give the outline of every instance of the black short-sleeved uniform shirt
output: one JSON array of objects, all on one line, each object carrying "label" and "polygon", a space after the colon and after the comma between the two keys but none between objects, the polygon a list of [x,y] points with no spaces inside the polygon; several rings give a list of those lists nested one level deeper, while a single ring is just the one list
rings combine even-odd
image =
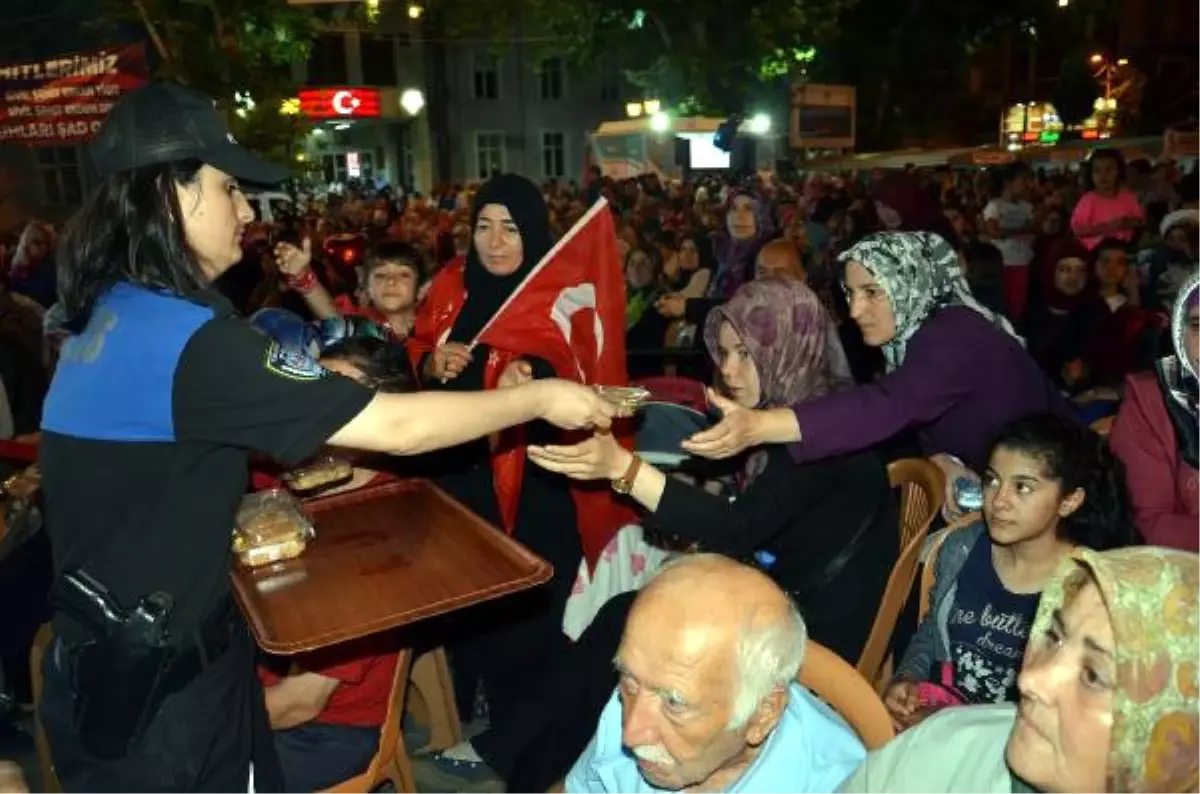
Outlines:
[{"label": "black short-sleeved uniform shirt", "polygon": [[[142,596],[155,591],[168,591],[176,599],[170,627],[177,638],[193,630],[229,597],[230,534],[238,504],[247,487],[249,454],[257,450],[291,465],[311,456],[332,434],[359,413],[374,395],[371,391],[281,347],[233,313],[228,301],[209,290],[184,298],[122,283],[109,290],[98,302],[84,332],[67,340],[44,406],[41,461],[47,521],[56,571],[79,566],[107,586],[125,608],[132,608]],[[79,627],[57,614],[55,628],[69,639],[80,639]]]}]

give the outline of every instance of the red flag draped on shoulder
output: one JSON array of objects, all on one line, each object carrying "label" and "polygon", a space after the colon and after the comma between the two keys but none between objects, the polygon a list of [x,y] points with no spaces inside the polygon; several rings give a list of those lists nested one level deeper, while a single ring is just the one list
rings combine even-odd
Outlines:
[{"label": "red flag draped on shoulder", "polygon": [[541,260],[482,329],[471,346],[481,342],[497,350],[522,350],[529,346],[533,336],[539,339],[538,349],[556,354],[550,361],[559,376],[591,385],[624,385],[627,381],[624,338],[626,297],[624,281],[613,220],[605,199],[599,199]]},{"label": "red flag draped on shoulder", "polygon": [[[600,199],[548,252],[477,335],[471,345],[486,344],[491,350],[485,370],[485,387],[494,388],[507,363],[524,355],[537,356],[551,365],[558,376],[590,385],[623,385],[627,383],[625,352],[625,285],[612,215],[606,200]],[[591,567],[619,528],[635,519],[636,513],[616,497],[607,483],[571,483],[583,551]],[[525,436],[521,427],[505,431],[493,448],[492,465],[496,495],[506,530],[513,531],[525,464]],[[437,309],[440,299],[434,292],[446,294],[447,301],[462,301],[462,269],[440,275],[429,294],[433,325],[449,327],[457,311]],[[560,443],[573,444],[586,439],[586,433],[567,433]],[[618,438],[627,446],[632,446],[632,433],[618,428]],[[430,327],[428,335],[437,340],[439,331]],[[423,331],[418,319],[418,337]]]}]

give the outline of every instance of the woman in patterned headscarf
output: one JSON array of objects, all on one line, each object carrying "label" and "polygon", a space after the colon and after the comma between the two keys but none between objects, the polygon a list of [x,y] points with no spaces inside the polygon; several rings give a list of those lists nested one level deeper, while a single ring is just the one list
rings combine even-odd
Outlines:
[{"label": "woman in patterned headscarf", "polygon": [[[868,451],[811,464],[795,464],[781,446],[751,450],[745,462],[736,499],[714,495],[666,475],[602,435],[572,447],[530,447],[530,459],[545,468],[582,480],[606,479],[629,486],[629,495],[651,513],[654,526],[706,549],[757,563],[797,600],[812,636],[854,664],[865,642],[897,552],[896,513],[881,460]],[[721,376],[722,395],[710,391],[710,400],[721,409],[787,406],[838,393],[852,382],[837,334],[816,294],[799,282],[769,279],[745,283],[730,301],[712,312],[705,327],[705,341]]]},{"label": "woman in patterned headscarf", "polygon": [[866,344],[883,349],[888,373],[875,382],[782,409],[770,411],[732,410],[717,427],[694,436],[686,445],[689,450],[707,457],[728,457],[753,444],[790,443],[793,458],[799,462],[821,459],[872,447],[904,431],[915,431],[923,455],[945,453],[951,481],[969,471],[982,472],[991,441],[1004,424],[1026,415],[1045,411],[1072,417],[1071,409],[1039,370],[1006,320],[976,302],[961,272],[957,254],[941,236],[925,232],[886,232],[869,235],[839,256],[846,266],[843,282],[852,318],[860,327]]},{"label": "woman in patterned headscarf", "polygon": [[1125,395],[1112,430],[1111,445],[1128,469],[1128,482],[1138,527],[1150,543],[1197,552],[1200,546],[1198,494],[1200,485],[1197,468],[1200,446],[1197,373],[1200,344],[1200,274],[1193,274],[1180,290],[1172,315],[1173,353],[1159,360],[1153,371],[1131,375],[1126,382]]},{"label": "woman in patterned headscarf", "polygon": [[1151,547],[1132,547],[1102,553],[1082,549],[1063,562],[1055,579],[1044,589],[1018,680],[1020,703],[946,709],[872,754],[841,789],[858,792],[893,791],[1195,792],[1198,786],[1200,719],[1196,660],[1200,657],[1200,559],[1195,554]]}]

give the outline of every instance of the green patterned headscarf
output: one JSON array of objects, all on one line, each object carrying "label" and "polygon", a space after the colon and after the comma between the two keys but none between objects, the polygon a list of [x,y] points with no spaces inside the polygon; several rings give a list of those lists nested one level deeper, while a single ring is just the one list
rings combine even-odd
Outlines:
[{"label": "green patterned headscarf", "polygon": [[1113,695],[1113,722],[1108,763],[1106,792],[1181,792],[1198,790],[1200,721],[1197,674],[1200,657],[1200,557],[1192,553],[1153,547],[1129,547],[1102,552],[1080,549],[1063,561],[1057,576],[1044,588],[1030,636],[1030,647],[1047,632],[1053,616],[1090,578],[1096,582],[1112,622],[1118,680]]},{"label": "green patterned headscarf", "polygon": [[974,310],[1023,345],[1023,341],[1006,318],[989,310],[977,301],[960,269],[958,255],[942,236],[928,232],[882,232],[867,236],[839,256],[839,262],[856,262],[868,271],[889,297],[895,321],[897,335],[882,348],[889,372],[903,364],[908,341],[935,310],[949,306],[961,306]]}]

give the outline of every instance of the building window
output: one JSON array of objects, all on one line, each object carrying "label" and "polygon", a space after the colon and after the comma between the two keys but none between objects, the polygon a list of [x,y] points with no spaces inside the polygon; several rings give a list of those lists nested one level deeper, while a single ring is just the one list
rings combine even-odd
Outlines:
[{"label": "building window", "polygon": [[76,206],[82,203],[82,187],[80,173],[78,151],[72,147],[37,148],[37,167],[46,203],[57,206]]},{"label": "building window", "polygon": [[565,176],[565,135],[561,132],[542,132],[542,169],[544,178],[560,178]]},{"label": "building window", "polygon": [[493,100],[499,98],[498,84],[499,80],[498,71],[498,66],[494,58],[489,55],[476,55],[473,79],[474,98],[479,99],[486,99]]},{"label": "building window", "polygon": [[388,37],[362,37],[360,47],[361,51],[363,83],[367,85],[384,86],[397,85],[393,40]]},{"label": "building window", "polygon": [[337,33],[319,35],[312,43],[308,63],[308,85],[343,85],[348,82],[345,39],[343,34]]},{"label": "building window", "polygon": [[542,60],[540,75],[540,91],[542,100],[559,100],[563,98],[564,92],[564,79],[565,67],[561,58],[555,57]]},{"label": "building window", "polygon": [[490,178],[495,173],[503,172],[505,167],[504,132],[477,132],[475,138],[476,162],[476,177],[481,180]]},{"label": "building window", "polygon": [[600,65],[600,97],[601,101],[615,102],[621,98],[621,72],[614,58],[610,57],[604,57]]}]

